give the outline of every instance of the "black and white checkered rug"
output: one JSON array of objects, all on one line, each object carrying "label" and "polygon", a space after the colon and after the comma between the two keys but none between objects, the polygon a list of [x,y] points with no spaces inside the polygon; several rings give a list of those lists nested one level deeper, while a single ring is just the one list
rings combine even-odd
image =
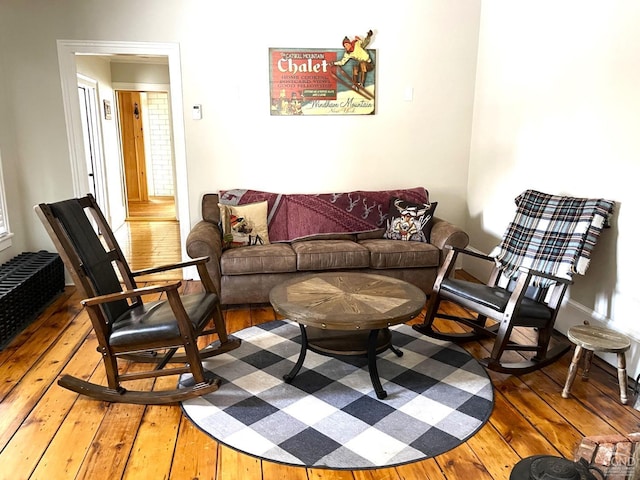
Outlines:
[{"label": "black and white checkered rug", "polygon": [[416,461],[435,456],[455,447],[471,436],[488,420],[493,408],[493,389],[487,374],[475,359],[458,346],[421,335],[405,324],[391,327],[393,344],[404,353],[400,358],[389,350],[378,355],[377,363],[382,385],[389,395],[383,401],[377,398],[372,386],[365,358],[324,356],[308,351],[303,367],[290,385],[281,378],[291,370],[300,352],[300,330],[298,324],[288,321],[274,321],[234,333],[243,343],[237,350],[206,360],[205,366],[223,380],[219,391],[181,403],[183,410],[190,420],[219,442],[244,453],[271,461],[300,466],[337,469],[361,469],[385,467]]}]

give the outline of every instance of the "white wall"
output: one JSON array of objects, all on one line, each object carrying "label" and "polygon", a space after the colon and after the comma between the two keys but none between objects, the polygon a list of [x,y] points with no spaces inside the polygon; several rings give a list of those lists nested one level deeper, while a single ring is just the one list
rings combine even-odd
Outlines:
[{"label": "white wall", "polygon": [[[165,63],[160,63],[156,64],[152,63],[136,64],[138,63],[122,62],[119,58],[111,63],[111,81],[132,84],[170,84],[169,71],[165,58]],[[150,58],[147,62],[151,62]]]},{"label": "white wall", "polygon": [[[0,261],[24,250],[53,248],[30,208],[37,202],[59,200],[73,193],[55,40],[153,41],[180,44],[185,122],[190,224],[198,221],[201,194],[223,188],[251,188],[291,192],[306,192],[411,187],[421,184],[430,190],[432,199],[439,202],[438,214],[460,224],[465,222],[467,171],[479,22],[480,0],[429,0],[371,1],[354,14],[344,2],[330,0],[320,5],[290,1],[211,2],[203,0],[135,1],[67,0],[63,2],[24,1],[0,2],[0,90],[6,91],[0,121],[0,143],[5,164],[20,166],[7,180],[22,187],[9,193],[11,224],[17,232],[13,248],[0,253]],[[343,36],[364,35],[369,28],[377,33],[370,46],[378,51],[376,71],[378,99],[376,115],[363,117],[273,117],[269,116],[268,47],[340,48]],[[203,120],[191,120],[190,109],[192,104],[202,104]],[[405,87],[414,88],[414,101],[407,102],[403,99]]]},{"label": "white wall", "polygon": [[[584,320],[628,333],[640,341],[640,324],[636,319],[640,306],[637,279],[640,264],[637,253],[639,197],[636,190],[640,167],[640,2],[615,0],[605,2],[497,0],[482,2],[480,37],[468,189],[469,231],[474,247],[485,252],[498,242],[515,210],[513,200],[523,189],[534,188],[548,193],[605,198],[617,201],[612,229],[604,231],[586,276],[578,276],[570,292],[570,299],[557,324],[561,331]],[[637,375],[640,355],[636,342],[628,359],[631,374]]]}]

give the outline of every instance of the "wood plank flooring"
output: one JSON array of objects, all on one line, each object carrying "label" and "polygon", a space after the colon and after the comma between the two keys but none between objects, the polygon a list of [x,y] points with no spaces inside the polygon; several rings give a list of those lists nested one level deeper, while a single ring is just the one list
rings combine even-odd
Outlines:
[{"label": "wood plank flooring", "polygon": [[[180,228],[179,222],[175,221],[153,220],[138,220],[136,221],[128,221],[114,232],[116,239],[129,263],[131,269],[135,271],[151,267],[177,263],[181,261],[181,252],[180,247],[181,243]],[[153,275],[154,280],[182,279],[182,272],[180,269]]]},{"label": "wood plank flooring", "polygon": [[[575,381],[571,398],[562,400],[561,391],[571,355],[541,371],[517,377],[490,372],[495,390],[495,408],[489,422],[464,444],[435,458],[394,468],[364,471],[334,471],[283,466],[246,456],[217,443],[192,425],[182,414],[179,406],[143,406],[103,403],[79,396],[58,386],[55,381],[63,371],[99,382],[105,380],[87,314],[80,309],[76,289],[69,286],[60,297],[0,355],[0,371],[4,381],[0,386],[0,478],[64,479],[69,478],[116,479],[122,478],[223,479],[470,479],[508,479],[512,467],[522,458],[537,454],[547,454],[571,457],[583,436],[640,431],[640,412],[619,403],[616,377],[608,366],[596,360],[589,382]],[[269,305],[254,305],[224,309],[230,332],[277,318]],[[465,346],[475,357],[487,355],[486,344],[475,342]],[[186,289],[200,288],[198,282],[186,282]],[[163,379],[162,384],[169,384],[176,379]]]},{"label": "wood plank flooring", "polygon": [[148,201],[140,202],[128,201],[128,220],[133,221],[176,220],[176,210],[175,197],[158,196],[160,197],[150,197]]},{"label": "wood plank flooring", "polygon": [[[79,306],[80,297],[74,287],[67,287],[62,295],[58,298],[0,354],[0,470],[0,479],[206,479],[225,480],[278,479],[313,480],[508,479],[512,468],[521,459],[538,453],[571,457],[583,436],[640,432],[640,412],[619,402],[617,380],[613,370],[598,359],[594,361],[589,382],[575,381],[570,399],[562,399],[561,393],[571,354],[543,370],[518,377],[490,372],[495,394],[495,408],[487,424],[474,436],[458,447],[435,458],[393,468],[353,471],[339,471],[285,466],[250,457],[219,444],[202,432],[183,416],[179,406],[143,406],[98,402],[58,387],[56,381],[62,371],[101,383],[105,376],[87,314]],[[275,319],[276,315],[269,305],[247,305],[224,309],[225,318],[230,332]],[[478,358],[488,355],[487,342],[473,342],[463,346]],[[156,380],[156,387],[175,384],[175,378]],[[184,282],[184,289],[194,291],[200,288],[199,282]]]}]

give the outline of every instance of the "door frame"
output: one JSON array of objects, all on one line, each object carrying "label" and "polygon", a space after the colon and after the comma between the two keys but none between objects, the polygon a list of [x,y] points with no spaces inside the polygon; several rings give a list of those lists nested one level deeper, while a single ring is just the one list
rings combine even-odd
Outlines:
[{"label": "door frame", "polygon": [[[77,86],[88,90],[90,97],[91,109],[86,113],[91,117],[87,119],[89,124],[84,126],[88,129],[87,136],[87,140],[92,146],[94,153],[91,157],[93,160],[93,174],[96,200],[106,208],[106,212],[107,218],[110,218],[109,206],[106,197],[105,177],[104,152],[102,142],[102,132],[99,109],[98,96],[98,82],[85,75],[77,74]],[[86,161],[90,156],[85,156]]]},{"label": "door frame", "polygon": [[[57,40],[58,57],[61,79],[67,136],[70,158],[74,196],[82,196],[88,192],[88,180],[85,162],[84,144],[77,87],[77,70],[75,58],[76,54],[95,55],[125,54],[166,56],[168,60],[170,84],[170,95],[174,149],[176,193],[176,212],[180,225],[181,238],[186,239],[190,229],[190,222],[187,181],[186,149],[182,95],[182,81],[179,44],[175,43],[63,40]],[[181,243],[182,259],[188,259],[184,240]],[[182,269],[186,278],[192,278],[194,269]]]}]

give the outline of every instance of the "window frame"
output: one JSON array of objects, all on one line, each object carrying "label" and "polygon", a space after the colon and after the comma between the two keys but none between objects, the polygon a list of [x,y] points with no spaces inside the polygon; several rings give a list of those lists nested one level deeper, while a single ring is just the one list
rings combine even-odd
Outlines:
[{"label": "window frame", "polygon": [[12,241],[13,233],[11,232],[8,214],[6,198],[6,190],[4,182],[2,164],[2,157],[0,151],[0,251],[8,248],[12,246]]}]

